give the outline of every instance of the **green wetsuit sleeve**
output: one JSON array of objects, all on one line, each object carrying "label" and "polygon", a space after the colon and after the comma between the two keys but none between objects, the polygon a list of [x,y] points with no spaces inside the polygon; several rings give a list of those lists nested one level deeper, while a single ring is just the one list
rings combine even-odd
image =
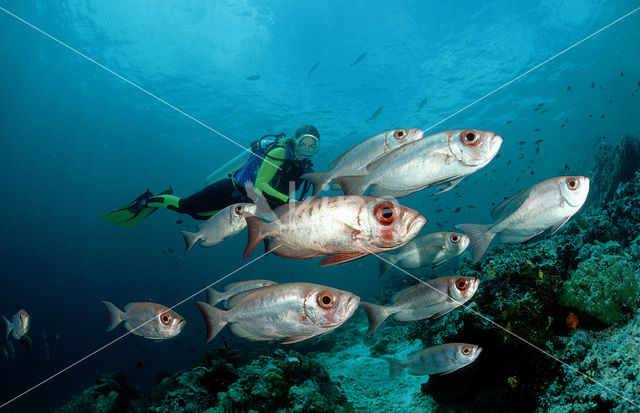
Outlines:
[{"label": "green wetsuit sleeve", "polygon": [[269,184],[283,163],[282,159],[284,159],[286,155],[286,150],[282,147],[278,147],[268,152],[258,171],[254,185],[255,192],[259,195],[267,194],[281,200],[285,203],[289,201],[289,196],[278,191]]}]

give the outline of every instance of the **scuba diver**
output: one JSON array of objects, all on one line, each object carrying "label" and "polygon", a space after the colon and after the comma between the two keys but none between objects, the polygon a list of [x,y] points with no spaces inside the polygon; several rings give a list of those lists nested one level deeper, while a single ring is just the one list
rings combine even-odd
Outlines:
[{"label": "scuba diver", "polygon": [[[272,210],[290,201],[289,190],[289,183],[294,181],[296,191],[305,183],[300,198],[304,197],[310,186],[310,182],[299,178],[304,174],[312,171],[312,163],[310,159],[318,152],[320,135],[317,129],[312,125],[303,125],[297,129],[293,137],[285,137],[284,133],[277,135],[267,135],[251,145],[252,155],[245,162],[246,156],[242,153],[237,160],[243,160],[243,166],[229,173],[228,166],[236,162],[232,161],[219,169],[207,178],[208,186],[192,195],[181,198],[174,195],[171,187],[155,196],[148,190],[126,206],[99,216],[107,222],[127,227],[135,226],[158,208],[164,208],[189,215],[198,220],[205,220],[216,214],[219,210],[236,203],[253,203],[252,199],[247,194],[246,187],[252,187],[256,195],[264,197]],[[275,139],[267,143],[270,137]],[[215,177],[223,177],[214,181]]]}]

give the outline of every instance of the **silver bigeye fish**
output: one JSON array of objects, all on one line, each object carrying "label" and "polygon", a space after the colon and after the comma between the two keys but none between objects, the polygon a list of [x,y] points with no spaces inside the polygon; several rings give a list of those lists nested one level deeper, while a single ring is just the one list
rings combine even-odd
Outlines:
[{"label": "silver bigeye fish", "polygon": [[196,233],[185,231],[180,231],[184,238],[186,246],[187,253],[195,243],[200,241],[200,247],[210,247],[218,244],[228,237],[235,235],[246,227],[246,221],[242,214],[245,212],[256,214],[256,205],[249,203],[237,203],[229,206],[221,210],[199,226],[199,231]]},{"label": "silver bigeye fish", "polygon": [[107,301],[102,301],[106,308],[108,317],[108,322],[107,331],[111,331],[122,322],[124,322],[124,327],[132,333],[149,339],[160,340],[172,338],[178,335],[186,325],[186,321],[177,313],[160,304],[149,302],[134,302],[127,304],[124,308],[124,312],[120,310],[113,304]]},{"label": "silver bigeye fish", "polygon": [[471,129],[441,132],[401,146],[389,152],[366,166],[367,176],[343,176],[335,180],[342,188],[346,195],[364,195],[400,198],[425,188],[438,185],[439,193],[452,189],[465,177],[482,168],[494,158],[504,140],[492,132],[487,132]]},{"label": "silver bigeye fish", "polygon": [[354,260],[369,254],[393,249],[403,245],[415,236],[427,221],[416,211],[388,200],[356,196],[337,196],[311,199],[281,206],[276,209],[277,221],[266,223],[251,215],[246,213],[249,238],[243,258],[247,258],[259,243],[266,238],[266,251],[288,258],[313,258],[331,254],[320,262],[320,266],[339,264]]},{"label": "silver bigeye fish", "polygon": [[436,267],[443,264],[448,260],[463,253],[469,244],[469,240],[466,235],[453,232],[436,232],[411,240],[404,246],[392,252],[379,254],[379,259],[380,276],[384,275],[395,266],[405,269],[416,269],[428,266]]},{"label": "silver bigeye fish", "polygon": [[19,340],[29,332],[31,319],[30,315],[23,309],[20,309],[16,314],[12,316],[10,321],[5,317],[3,316],[6,328],[6,332],[5,339],[12,335],[14,339]]},{"label": "silver bigeye fish", "polygon": [[203,314],[207,327],[207,341],[212,340],[225,325],[229,324],[231,331],[235,336],[255,341],[281,340],[281,343],[293,343],[323,334],[337,328],[350,318],[357,308],[360,298],[352,293],[321,285],[306,283],[288,283],[264,287],[243,292],[231,297],[227,303],[230,310],[224,311],[205,303],[199,302],[197,304]]},{"label": "silver bigeye fish", "polygon": [[313,172],[302,175],[302,179],[307,179],[313,183],[313,197],[317,196],[333,179],[341,176],[362,175],[366,175],[366,165],[388,152],[398,147],[422,138],[424,133],[422,130],[413,128],[409,129],[397,129],[383,132],[369,138],[348,150],[330,163],[329,166],[331,170],[327,172]]},{"label": "silver bigeye fish", "polygon": [[365,308],[369,321],[369,333],[375,331],[384,321],[388,317],[392,314],[395,321],[404,322],[420,320],[432,317],[439,317],[453,310],[468,301],[476,292],[480,281],[476,277],[457,276],[446,276],[415,285],[396,293],[391,300],[393,304],[385,306],[362,302],[361,306]]},{"label": "silver bigeye fish", "polygon": [[224,286],[224,292],[219,292],[211,288],[206,288],[207,299],[207,303],[212,306],[214,306],[223,300],[223,307],[228,309],[227,303],[227,299],[241,292],[242,292],[254,289],[278,284],[277,282],[266,280],[250,280],[248,281],[243,281],[229,284]]},{"label": "silver bigeye fish", "polygon": [[474,252],[474,262],[479,261],[486,251],[495,237],[503,244],[514,244],[538,241],[555,233],[582,207],[588,195],[590,183],[589,178],[582,176],[562,176],[546,180],[520,192],[507,199],[493,209],[491,215],[495,223],[486,225],[478,224],[460,224],[455,227],[463,230],[470,239]]},{"label": "silver bigeye fish", "polygon": [[445,375],[464,367],[474,362],[481,353],[482,348],[476,345],[461,343],[448,343],[431,347],[409,354],[409,361],[402,361],[387,357],[382,358],[389,363],[390,377],[394,377],[400,374],[406,367],[410,375]]}]

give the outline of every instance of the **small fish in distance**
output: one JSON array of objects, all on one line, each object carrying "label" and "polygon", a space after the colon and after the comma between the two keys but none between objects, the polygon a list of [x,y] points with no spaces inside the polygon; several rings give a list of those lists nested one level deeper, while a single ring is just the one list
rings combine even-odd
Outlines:
[{"label": "small fish in distance", "polygon": [[467,247],[469,243],[469,238],[465,235],[452,232],[436,232],[410,241],[404,246],[391,252],[379,254],[379,267],[380,271],[379,276],[383,276],[395,266],[405,269],[416,269],[429,266],[437,267],[443,264],[450,259],[461,254]]},{"label": "small fish in distance", "polygon": [[383,357],[389,364],[391,378],[398,376],[406,367],[410,375],[442,375],[451,373],[474,362],[482,351],[482,348],[476,345],[461,343],[448,343],[431,347],[409,354],[409,361],[404,361],[398,360],[388,357]]},{"label": "small fish in distance", "polygon": [[124,308],[124,312],[120,310],[113,304],[107,301],[102,301],[106,308],[108,317],[108,322],[107,331],[111,331],[122,322],[124,322],[124,327],[133,334],[141,336],[148,339],[159,340],[169,339],[178,335],[186,325],[186,321],[177,313],[160,304],[149,302],[134,302],[127,304]]},{"label": "small fish in distance", "polygon": [[366,57],[367,53],[365,52],[358,56],[358,58],[350,65],[352,66],[356,64],[361,62]]},{"label": "small fish in distance", "polygon": [[246,221],[243,215],[244,212],[256,213],[256,205],[249,203],[232,204],[221,210],[199,226],[199,232],[180,231],[184,239],[187,253],[198,241],[201,247],[210,247],[218,244],[227,238],[237,234],[246,227]]},{"label": "small fish in distance", "polygon": [[473,297],[479,286],[479,278],[464,276],[446,276],[423,282],[398,292],[391,298],[392,304],[387,306],[378,305],[362,301],[361,306],[366,310],[369,321],[369,333],[374,332],[389,316],[393,316],[394,320],[400,322],[407,322],[442,316],[463,304]]},{"label": "small fish in distance", "polygon": [[31,317],[24,309],[20,309],[17,313],[12,316],[10,322],[6,317],[2,317],[5,323],[6,329],[5,340],[11,335],[14,339],[19,340],[24,336],[28,334],[30,328],[31,322]]}]

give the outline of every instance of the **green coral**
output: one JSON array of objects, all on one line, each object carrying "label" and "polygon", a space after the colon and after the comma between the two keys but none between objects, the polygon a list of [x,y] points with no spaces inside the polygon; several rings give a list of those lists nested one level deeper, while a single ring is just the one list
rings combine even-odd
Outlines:
[{"label": "green coral", "polygon": [[609,325],[616,323],[621,319],[625,311],[636,309],[638,302],[638,275],[629,260],[630,256],[620,251],[621,246],[615,242],[611,241],[605,243],[597,243],[589,246],[591,250],[591,257],[580,263],[577,269],[571,273],[569,280],[564,283],[560,295],[560,304],[575,308],[588,314]]}]

